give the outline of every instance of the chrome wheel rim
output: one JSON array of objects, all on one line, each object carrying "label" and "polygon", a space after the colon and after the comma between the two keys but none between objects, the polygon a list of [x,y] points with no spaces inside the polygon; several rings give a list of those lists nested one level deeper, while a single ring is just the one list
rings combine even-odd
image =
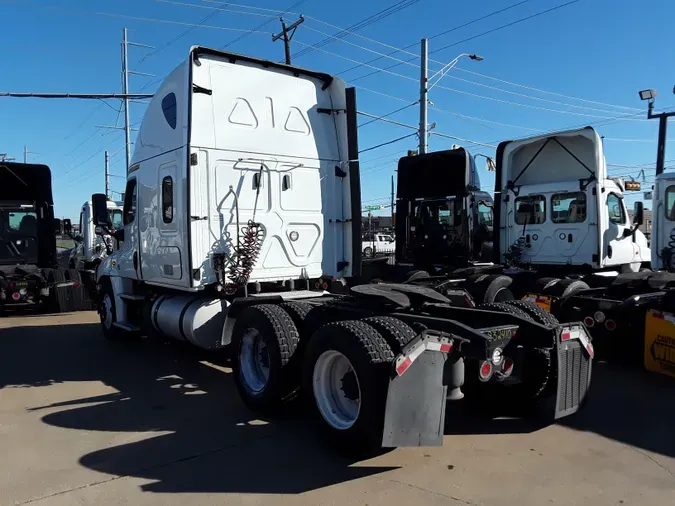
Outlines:
[{"label": "chrome wheel rim", "polygon": [[353,426],[359,416],[361,403],[361,391],[358,378],[351,363],[346,356],[336,350],[328,350],[319,356],[315,364],[313,372],[313,393],[319,411],[326,422],[333,428],[339,430],[346,430]]},{"label": "chrome wheel rim", "polygon": [[239,355],[240,371],[240,376],[245,387],[253,394],[257,394],[264,390],[268,383],[270,371],[270,357],[266,346],[259,331],[250,327],[245,332],[241,343]]}]

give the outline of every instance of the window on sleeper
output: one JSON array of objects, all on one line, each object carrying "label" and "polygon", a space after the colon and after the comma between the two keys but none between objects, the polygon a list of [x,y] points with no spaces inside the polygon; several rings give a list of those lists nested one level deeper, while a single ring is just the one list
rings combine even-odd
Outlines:
[{"label": "window on sleeper", "polygon": [[527,225],[543,224],[546,220],[546,198],[542,195],[528,195],[530,196],[518,197],[515,201],[515,220],[517,224],[522,225],[529,224]]},{"label": "window on sleeper", "polygon": [[607,198],[607,204],[608,208],[609,220],[612,223],[620,225],[624,225],[626,222],[626,218],[624,213],[623,206],[621,200],[616,194],[610,193]]},{"label": "window on sleeper", "polygon": [[165,176],[162,181],[162,217],[164,223],[171,223],[173,219],[173,182],[171,176]]},{"label": "window on sleeper", "polygon": [[577,223],[584,222],[587,216],[586,195],[584,192],[566,192],[552,195],[551,200],[552,221],[555,223]]},{"label": "window on sleeper", "polygon": [[665,198],[666,204],[665,208],[666,218],[670,221],[675,221],[675,184],[667,187],[665,194]]}]

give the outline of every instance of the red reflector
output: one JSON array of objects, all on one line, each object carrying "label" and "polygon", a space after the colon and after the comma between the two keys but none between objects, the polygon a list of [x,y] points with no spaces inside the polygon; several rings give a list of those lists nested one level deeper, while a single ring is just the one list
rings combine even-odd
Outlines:
[{"label": "red reflector", "polygon": [[594,326],[595,325],[595,321],[592,317],[588,316],[584,318],[584,322],[586,326],[590,328]]},{"label": "red reflector", "polygon": [[80,288],[81,285],[77,282],[73,282],[73,287],[76,288]]},{"label": "red reflector", "polygon": [[409,368],[412,363],[412,361],[410,357],[406,357],[405,359],[396,369],[397,374],[400,376]]},{"label": "red reflector", "polygon": [[476,306],[475,305],[472,299],[467,295],[465,295],[465,301],[468,307],[472,308]]},{"label": "red reflector", "polygon": [[486,361],[484,361],[481,366],[479,372],[481,378],[486,379],[490,377],[492,372],[492,366],[490,362]]},{"label": "red reflector", "polygon": [[606,320],[605,325],[606,329],[610,331],[612,331],[616,329],[616,322],[612,320]]},{"label": "red reflector", "polygon": [[563,332],[561,335],[561,340],[563,341],[567,341],[571,339],[571,334],[568,332]]},{"label": "red reflector", "polygon": [[12,295],[12,299],[15,300],[15,301],[20,299],[21,297],[21,296],[18,292],[14,292]]},{"label": "red reflector", "polygon": [[9,286],[10,288],[14,288],[15,284],[14,283],[10,283]]},{"label": "red reflector", "polygon": [[325,281],[322,286],[322,287],[324,290],[328,290],[328,285]]},{"label": "red reflector", "polygon": [[513,370],[514,364],[512,360],[508,358],[506,358],[503,365],[503,369],[502,374],[507,375],[507,376],[511,374]]},{"label": "red reflector", "polygon": [[446,353],[450,353],[452,350],[452,344],[450,343],[440,344],[440,351]]}]

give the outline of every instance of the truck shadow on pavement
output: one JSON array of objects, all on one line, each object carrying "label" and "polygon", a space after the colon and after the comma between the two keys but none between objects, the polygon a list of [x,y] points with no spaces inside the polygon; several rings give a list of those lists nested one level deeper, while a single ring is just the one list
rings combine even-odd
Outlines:
[{"label": "truck shadow on pavement", "polygon": [[[114,343],[103,341],[97,324],[2,328],[0,343],[0,388],[31,388],[67,382],[101,382],[116,391],[101,395],[28,408],[50,426],[76,430],[110,432],[112,446],[90,452],[78,459],[82,466],[116,477],[128,476],[151,480],[141,488],[153,492],[300,493],[389,471],[398,467],[369,465],[337,456],[334,450],[322,442],[302,413],[289,412],[273,419],[259,419],[241,404],[224,359],[181,344],[143,340],[131,343]],[[588,404],[580,413],[559,422],[579,431],[590,431],[642,449],[675,457],[675,443],[671,433],[674,414],[675,382],[638,371],[624,371],[598,363],[594,371],[594,382]],[[467,414],[464,407],[449,407],[445,434],[529,433],[545,427],[541,423],[514,419],[487,419]],[[121,444],[115,433],[126,433]]]}]

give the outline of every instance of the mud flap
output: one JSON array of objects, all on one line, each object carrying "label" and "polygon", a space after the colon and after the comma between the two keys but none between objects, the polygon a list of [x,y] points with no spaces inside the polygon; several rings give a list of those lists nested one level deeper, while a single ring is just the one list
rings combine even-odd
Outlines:
[{"label": "mud flap", "polygon": [[575,325],[563,326],[557,334],[555,351],[557,358],[557,386],[554,418],[558,419],[575,413],[582,407],[586,399],[590,385],[591,379],[592,363],[594,352],[590,339],[583,326],[579,324]]},{"label": "mud flap", "polygon": [[382,447],[431,446],[442,446],[444,432],[447,387],[444,383],[444,370],[448,355],[444,353],[427,351],[418,355],[402,375],[394,373],[389,385],[386,406]]}]

